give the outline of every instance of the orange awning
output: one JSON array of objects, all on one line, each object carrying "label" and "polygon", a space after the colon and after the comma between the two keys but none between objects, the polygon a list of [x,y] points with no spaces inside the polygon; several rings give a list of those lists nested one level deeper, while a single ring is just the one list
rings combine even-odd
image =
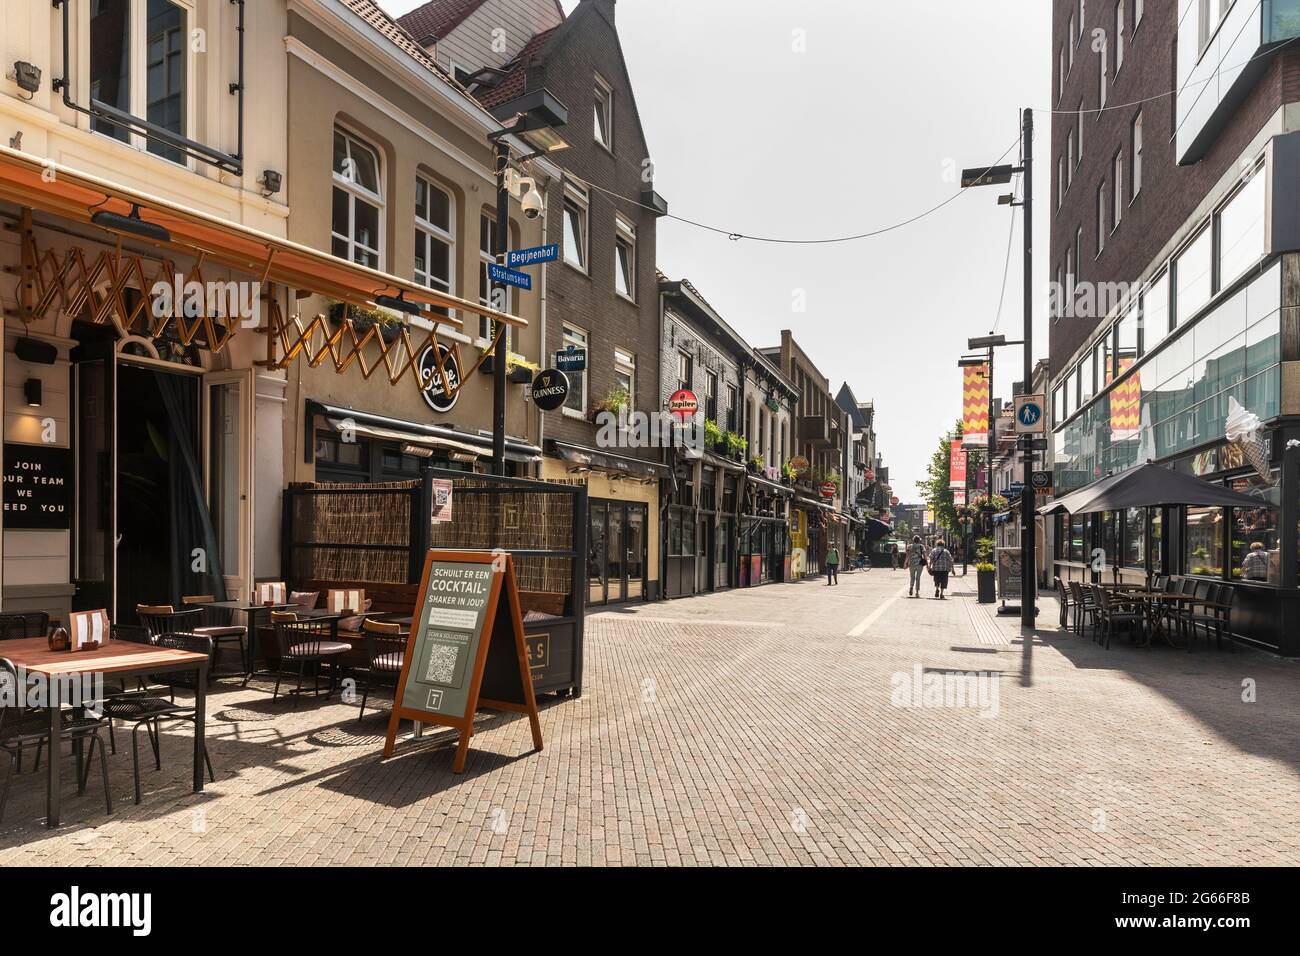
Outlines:
[{"label": "orange awning", "polygon": [[[280,238],[5,147],[0,147],[0,199],[51,213],[90,226],[93,213],[105,210],[127,216],[138,205],[140,219],[167,229],[171,242],[158,242],[133,236],[131,240],[204,258],[290,288],[316,293],[354,304],[372,304],[377,296],[397,297],[432,308],[461,310],[516,327],[526,327],[526,320]],[[439,313],[429,313],[429,320],[459,327],[464,323]]]}]

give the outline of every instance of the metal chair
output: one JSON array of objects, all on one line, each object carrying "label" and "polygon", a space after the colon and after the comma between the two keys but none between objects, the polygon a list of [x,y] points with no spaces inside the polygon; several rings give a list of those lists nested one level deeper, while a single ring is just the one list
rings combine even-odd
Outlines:
[{"label": "metal chair", "polygon": [[1230,623],[1231,611],[1237,589],[1227,585],[1211,585],[1207,591],[1205,603],[1189,605],[1187,616],[1187,624],[1193,638],[1197,628],[1203,628],[1207,644],[1212,632],[1215,639],[1216,648],[1221,650],[1224,636],[1228,637],[1229,646],[1235,653],[1235,643],[1232,638]]},{"label": "metal chair", "polygon": [[[23,748],[33,743],[37,745],[36,765],[38,770],[42,748],[51,737],[45,712],[31,710],[16,704],[23,695],[16,668],[9,660],[0,658],[0,746],[10,757],[0,789],[0,821],[3,816],[13,775],[18,766]],[[78,794],[84,794],[97,744],[104,787],[106,810],[110,815],[113,811],[106,750],[98,732],[108,723],[104,717],[93,717],[79,709],[60,711],[61,725],[58,742],[69,740],[77,760]],[[61,759],[56,748],[51,759]],[[89,739],[89,752],[82,751]]]},{"label": "metal chair", "polygon": [[[134,798],[137,805],[141,802],[138,733],[142,726],[146,729],[155,758],[155,770],[161,770],[160,724],[161,720],[179,720],[195,723],[195,704],[178,704],[175,700],[176,688],[196,690],[197,675],[186,670],[153,675],[149,677],[151,683],[168,687],[171,699],[164,699],[145,692],[133,692],[109,697],[104,703],[103,712],[111,730],[113,719],[132,724],[132,745]],[[205,654],[212,660],[215,646],[212,638],[201,634],[158,634],[149,641],[155,646]],[[210,781],[216,778],[204,741],[203,754]]]},{"label": "metal chair", "polygon": [[366,619],[362,625],[368,664],[365,687],[358,719],[362,719],[370,690],[377,676],[391,676],[396,680],[402,668],[409,636],[399,624]]},{"label": "metal chair", "polygon": [[1073,598],[1072,606],[1073,614],[1073,630],[1082,637],[1085,625],[1091,623],[1095,631],[1097,620],[1097,608],[1091,590],[1085,590],[1080,582],[1072,581],[1069,584],[1069,591]]},{"label": "metal chair", "polygon": [[233,624],[233,611],[229,609],[202,606],[214,602],[214,595],[196,595],[182,597],[182,603],[188,607],[198,606],[193,609],[200,611],[196,626],[192,632],[213,638],[215,647],[212,673],[210,677],[214,679],[216,675],[215,670],[223,645],[232,645],[241,662],[241,669],[238,673],[242,673],[242,664],[247,627]]},{"label": "metal chair", "polygon": [[1063,629],[1069,627],[1070,616],[1075,606],[1067,588],[1060,578],[1055,577],[1055,589],[1058,601],[1059,611],[1059,627]]},{"label": "metal chair", "polygon": [[178,611],[171,605],[151,605],[137,604],[136,613],[140,623],[152,637],[162,634],[179,633],[193,633],[200,620],[201,612],[198,608]]},{"label": "metal chair", "polygon": [[331,680],[326,696],[331,696],[337,684],[339,656],[351,650],[351,645],[334,639],[333,625],[330,621],[307,620],[284,620],[273,614],[273,621],[280,663],[278,668],[273,699],[277,699],[283,672],[297,663],[298,687],[293,691],[295,708],[303,690],[303,683],[307,664],[314,664],[313,694],[319,695],[319,670],[321,663],[329,661],[331,669]]},{"label": "metal chair", "polygon": [[0,614],[0,641],[46,636],[49,631],[50,615],[45,612],[21,612]]},{"label": "metal chair", "polygon": [[1144,627],[1145,615],[1139,610],[1133,610],[1133,603],[1111,594],[1097,585],[1091,585],[1100,621],[1100,626],[1097,641],[1100,645],[1104,634],[1106,650],[1110,649],[1111,639],[1117,626],[1125,626],[1130,627],[1135,624],[1140,628]]}]

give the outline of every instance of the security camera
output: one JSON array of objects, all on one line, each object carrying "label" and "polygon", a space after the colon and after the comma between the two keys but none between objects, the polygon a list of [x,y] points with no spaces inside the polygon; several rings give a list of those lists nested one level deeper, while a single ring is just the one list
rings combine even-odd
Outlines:
[{"label": "security camera", "polygon": [[543,201],[540,192],[533,187],[521,200],[521,209],[525,218],[529,220],[537,220],[541,215],[544,208]]}]

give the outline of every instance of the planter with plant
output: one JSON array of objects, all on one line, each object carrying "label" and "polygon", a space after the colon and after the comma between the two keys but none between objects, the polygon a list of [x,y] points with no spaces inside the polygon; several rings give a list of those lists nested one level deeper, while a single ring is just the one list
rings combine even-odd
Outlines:
[{"label": "planter with plant", "polygon": [[336,326],[346,319],[350,320],[353,328],[360,338],[371,326],[377,326],[380,335],[387,344],[397,340],[405,324],[402,318],[390,312],[347,304],[334,300],[330,300],[327,314],[330,321]]},{"label": "planter with plant", "polygon": [[974,550],[976,561],[975,567],[977,572],[978,598],[979,603],[994,603],[996,599],[996,565],[991,561],[995,548],[994,539],[987,537],[977,538],[974,544]]},{"label": "planter with plant", "polygon": [[608,413],[618,417],[621,411],[627,408],[630,402],[630,394],[624,389],[616,387],[609,392],[606,397],[598,401],[593,408],[591,416],[592,421],[598,423],[602,413]]},{"label": "planter with plant", "polygon": [[781,466],[781,480],[782,484],[789,485],[793,484],[797,476],[796,472],[790,461],[786,460]]},{"label": "planter with plant", "polygon": [[727,445],[724,432],[718,426],[714,420],[706,418],[704,422],[704,435],[707,448],[717,454],[726,456],[727,452]]},{"label": "planter with plant", "polygon": [[747,464],[747,468],[750,473],[757,474],[763,472],[765,465],[765,458],[761,454],[751,457]]},{"label": "planter with plant", "polygon": [[726,444],[727,456],[737,461],[743,460],[743,456],[747,448],[747,440],[738,434],[732,431],[727,431],[724,436]]}]

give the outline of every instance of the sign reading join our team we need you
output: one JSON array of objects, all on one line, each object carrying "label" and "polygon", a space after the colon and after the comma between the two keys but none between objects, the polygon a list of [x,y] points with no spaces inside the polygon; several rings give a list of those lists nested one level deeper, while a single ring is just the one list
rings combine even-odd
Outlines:
[{"label": "sign reading join our team we need you", "polygon": [[489,709],[528,714],[535,752],[543,750],[539,716],[531,676],[512,555],[498,553],[430,550],[426,557],[411,634],[407,644],[382,756],[392,756],[401,719],[459,729],[460,737],[452,769],[458,774],[464,770],[476,710]]}]

